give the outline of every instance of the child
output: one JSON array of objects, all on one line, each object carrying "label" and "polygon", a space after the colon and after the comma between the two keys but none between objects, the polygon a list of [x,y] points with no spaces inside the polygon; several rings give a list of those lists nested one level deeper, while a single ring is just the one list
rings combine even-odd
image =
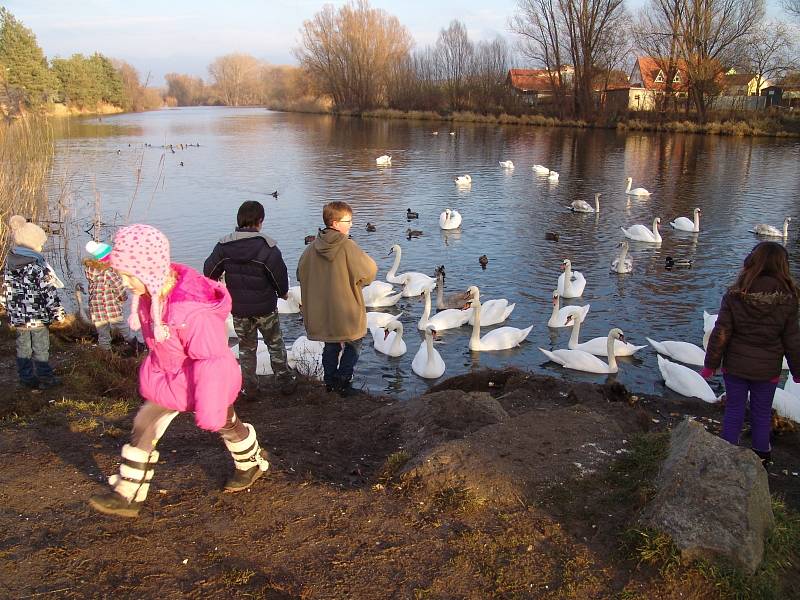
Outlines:
[{"label": "child", "polygon": [[337,391],[346,398],[353,393],[351,381],[360,350],[362,339],[366,333],[366,312],[362,288],[373,281],[377,272],[377,264],[349,236],[353,215],[351,207],[345,202],[330,202],[323,207],[323,220],[326,227],[306,249],[300,258],[297,269],[297,278],[300,282],[304,323],[309,339],[325,342],[323,353],[324,380],[328,391]]},{"label": "child", "polygon": [[738,444],[749,392],[752,448],[766,466],[770,460],[771,407],[781,370],[782,358],[785,354],[795,382],[800,382],[800,327],[798,323],[798,306],[800,291],[789,273],[788,253],[783,246],[774,242],[762,242],[757,245],[747,257],[735,283],[723,297],[717,322],[710,336],[702,376],[708,380],[721,364],[726,391],[726,404],[721,437],[733,444]]},{"label": "child", "polygon": [[139,224],[121,228],[116,234],[109,260],[111,265],[120,275],[125,286],[133,292],[136,313],[132,315],[131,326],[140,325],[150,351],[140,367],[140,392],[145,400],[134,420],[130,443],[123,446],[120,472],[108,479],[114,491],[93,496],[88,502],[94,509],[107,514],[128,517],[137,516],[148,490],[159,455],[154,447],[178,412],[193,411],[196,424],[202,429],[219,432],[234,460],[235,472],[225,485],[225,492],[235,492],[248,488],[269,468],[266,452],[261,449],[252,426],[239,420],[232,407],[241,387],[241,373],[237,362],[228,347],[225,320],[231,308],[231,298],[224,286],[206,278],[187,266],[170,262],[169,242],[163,233],[153,227]]},{"label": "child", "polygon": [[13,245],[8,255],[4,275],[6,307],[12,327],[16,327],[17,337],[16,343],[18,376],[22,385],[32,389],[45,389],[61,384],[49,363],[49,334],[48,325],[54,321],[61,321],[64,317],[64,311],[56,291],[57,285],[63,286],[43,257],[42,252],[47,236],[41,228],[18,215],[10,218]]},{"label": "child", "polygon": [[91,255],[83,260],[84,270],[88,284],[89,306],[89,317],[97,329],[99,348],[111,350],[112,327],[118,330],[125,340],[130,342],[131,335],[126,322],[123,319],[123,305],[128,297],[120,277],[110,266],[108,260],[112,249],[110,245],[101,242],[89,241],[86,245],[86,251]]}]

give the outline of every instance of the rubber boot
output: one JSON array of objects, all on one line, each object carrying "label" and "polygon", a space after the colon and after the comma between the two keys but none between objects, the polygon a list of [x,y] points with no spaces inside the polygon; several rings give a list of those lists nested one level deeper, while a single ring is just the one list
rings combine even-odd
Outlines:
[{"label": "rubber boot", "polygon": [[119,473],[108,478],[113,491],[92,496],[89,501],[90,506],[101,513],[117,516],[128,517],[136,517],[148,493],[150,484],[159,455],[157,451],[148,452],[127,444],[122,448],[122,460]]},{"label": "rubber boot", "polygon": [[16,358],[19,379],[21,384],[26,387],[33,389],[39,389],[39,381],[36,375],[34,368],[33,360],[30,358],[20,358]]},{"label": "rubber boot", "polygon": [[39,385],[40,389],[46,389],[60,385],[62,383],[60,378],[55,375],[52,368],[47,361],[33,361],[35,366],[37,375],[39,380]]},{"label": "rubber boot", "polygon": [[771,455],[771,451],[766,451],[766,452],[753,449],[753,450],[761,460],[763,466],[767,471],[772,464]]},{"label": "rubber boot", "polygon": [[248,434],[246,438],[238,442],[224,441],[234,460],[235,470],[234,474],[229,478],[224,487],[224,492],[236,492],[249,488],[269,467],[266,451],[260,448],[254,428],[249,423],[243,423],[248,430]]}]

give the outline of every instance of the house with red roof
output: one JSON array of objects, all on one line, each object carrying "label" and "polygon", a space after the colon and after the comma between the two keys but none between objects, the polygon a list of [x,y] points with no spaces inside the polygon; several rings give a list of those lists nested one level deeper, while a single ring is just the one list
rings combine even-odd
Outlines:
[{"label": "house with red roof", "polygon": [[679,59],[671,62],[665,58],[658,58],[647,56],[639,56],[633,66],[629,80],[630,87],[628,107],[632,110],[656,110],[665,96],[669,96],[671,104],[676,105],[679,99],[686,99],[688,92],[688,76],[685,61]]},{"label": "house with red roof", "polygon": [[[555,93],[552,81],[557,78],[557,74],[546,69],[527,69],[511,68],[507,76],[507,84],[523,97],[527,103],[534,105],[550,102]],[[572,66],[566,65],[561,68],[562,77],[567,83],[571,81],[575,70]]]}]

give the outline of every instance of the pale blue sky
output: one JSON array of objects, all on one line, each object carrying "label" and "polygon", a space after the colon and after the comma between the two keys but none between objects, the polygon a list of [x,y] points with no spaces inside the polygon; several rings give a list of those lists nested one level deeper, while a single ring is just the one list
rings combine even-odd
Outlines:
[{"label": "pale blue sky", "polygon": [[[324,5],[322,0],[231,0],[227,2],[201,0],[0,0],[14,15],[32,29],[48,57],[65,56],[78,52],[88,54],[98,51],[108,56],[126,60],[138,69],[143,78],[151,71],[151,83],[162,85],[164,73],[174,71],[207,77],[206,67],[215,57],[232,52],[244,52],[276,64],[295,63],[290,50],[296,45],[301,25]],[[507,20],[516,11],[516,0],[408,0],[402,1],[372,0],[371,5],[395,15],[411,32],[417,44],[421,46],[434,42],[440,29],[456,18],[464,22],[473,40],[488,39],[500,34],[511,38],[507,30]],[[645,0],[627,0],[628,8],[637,9]],[[339,6],[345,2],[339,0],[330,3]]]}]

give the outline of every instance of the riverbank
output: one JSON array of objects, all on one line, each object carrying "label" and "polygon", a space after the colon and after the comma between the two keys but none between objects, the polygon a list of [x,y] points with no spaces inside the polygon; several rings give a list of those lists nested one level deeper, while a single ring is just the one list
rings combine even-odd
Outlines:
[{"label": "riverbank", "polygon": [[780,524],[765,565],[752,579],[707,565],[679,565],[667,540],[636,529],[635,516],[653,492],[651,483],[666,449],[666,431],[689,412],[715,430],[721,417],[720,407],[695,401],[669,402],[661,398],[630,396],[622,386],[578,384],[516,371],[480,371],[447,380],[423,396],[406,401],[364,394],[345,401],[311,381],[301,381],[294,397],[265,396],[260,402],[236,405],[242,418],[254,424],[270,454],[273,468],[250,491],[234,495],[219,492],[231,463],[218,437],[195,429],[190,416],[178,417],[160,444],[161,457],[148,501],[139,518],[130,522],[93,513],[84,502],[115,469],[136,408],[136,357],[111,357],[88,344],[74,328],[54,333],[53,361],[66,383],[61,389],[32,394],[16,388],[12,333],[4,327],[0,339],[0,427],[0,471],[3,475],[0,547],[0,588],[6,596],[20,597],[47,594],[65,598],[94,596],[149,597],[206,596],[292,598],[483,598],[494,597],[585,598],[764,597],[763,590],[783,598],[800,583],[800,569],[792,554],[799,540],[800,479],[786,472],[800,463],[800,440],[796,432],[781,433],[775,443],[776,470],[769,476]]}]

